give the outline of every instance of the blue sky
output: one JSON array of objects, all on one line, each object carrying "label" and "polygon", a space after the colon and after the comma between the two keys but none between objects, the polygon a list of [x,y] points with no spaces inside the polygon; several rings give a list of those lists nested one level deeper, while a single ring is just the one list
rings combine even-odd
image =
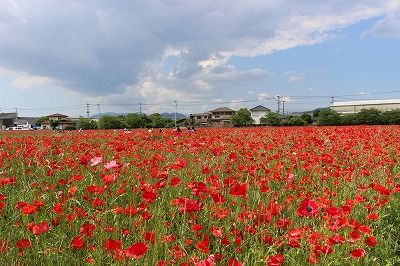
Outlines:
[{"label": "blue sky", "polygon": [[18,111],[21,116],[39,116],[57,112],[73,116],[86,115],[86,103],[90,104],[91,115],[99,112],[137,112],[141,102],[143,112],[174,112],[174,101],[178,101],[178,111],[187,114],[205,111],[224,106],[236,109],[243,107],[251,108],[259,104],[277,110],[276,95],[284,96],[286,112],[302,111],[328,106],[333,95],[336,101],[400,98],[400,63],[400,0],[326,1],[257,0],[245,1],[205,1],[197,2],[180,0],[118,1],[66,1],[60,4],[49,0],[29,1],[5,0],[0,7],[0,112]]}]

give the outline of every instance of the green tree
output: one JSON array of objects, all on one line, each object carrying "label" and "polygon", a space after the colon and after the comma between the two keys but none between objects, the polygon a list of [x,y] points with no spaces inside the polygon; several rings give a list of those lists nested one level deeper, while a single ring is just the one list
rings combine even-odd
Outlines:
[{"label": "green tree", "polygon": [[101,116],[101,117],[99,120],[99,128],[102,129],[121,129],[126,127],[125,122],[124,124],[124,119],[121,115],[121,117],[118,117],[106,115],[105,116]]},{"label": "green tree", "polygon": [[308,123],[299,116],[290,116],[286,118],[281,122],[281,124],[287,126],[301,126],[308,125],[306,124]]},{"label": "green tree", "polygon": [[151,121],[151,123],[147,125],[147,127],[162,128],[166,127],[172,120],[171,119],[167,119],[163,117],[158,113],[153,113],[155,114],[151,114],[149,117]]},{"label": "green tree", "polygon": [[382,123],[384,124],[388,124],[392,125],[396,124],[396,125],[400,124],[400,109],[393,109],[395,110],[387,111],[382,113]]},{"label": "green tree", "polygon": [[98,127],[98,122],[94,120],[87,118],[82,118],[82,116],[79,120],[78,128],[80,128],[86,130],[97,129]]},{"label": "green tree", "polygon": [[332,125],[340,125],[341,123],[341,119],[340,115],[336,111],[329,109],[324,109],[319,112],[317,121],[317,125],[321,126]]},{"label": "green tree", "polygon": [[128,128],[141,128],[145,127],[148,122],[149,122],[145,114],[134,113],[130,113],[124,118],[125,120],[125,122]]},{"label": "green tree", "polygon": [[355,125],[357,122],[357,115],[355,114],[346,114],[341,117],[341,124],[344,125]]},{"label": "green tree", "polygon": [[246,126],[250,125],[254,122],[251,116],[251,112],[246,108],[241,108],[231,117],[231,121],[234,126]]},{"label": "green tree", "polygon": [[50,125],[52,130],[55,130],[58,125],[59,125],[59,121],[57,120],[51,120],[53,119],[49,120]]},{"label": "green tree", "polygon": [[280,115],[274,112],[268,112],[265,116],[260,119],[260,122],[265,125],[272,126],[277,126],[281,125],[281,120]]},{"label": "green tree", "polygon": [[373,125],[377,125],[382,123],[382,112],[374,108],[370,108],[372,109],[363,109],[359,112],[356,115],[356,123],[359,124]]},{"label": "green tree", "polygon": [[307,113],[303,113],[300,117],[302,120],[306,122],[306,124],[312,124],[313,122],[312,117],[311,115]]},{"label": "green tree", "polygon": [[48,120],[50,119],[46,116],[44,116],[40,117],[36,122],[35,125],[37,126],[41,126],[42,124],[42,123],[50,121]]}]

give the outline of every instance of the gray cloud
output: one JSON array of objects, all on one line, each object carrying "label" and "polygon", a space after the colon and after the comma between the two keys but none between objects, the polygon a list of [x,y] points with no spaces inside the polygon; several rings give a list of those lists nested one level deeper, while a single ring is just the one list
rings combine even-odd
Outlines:
[{"label": "gray cloud", "polygon": [[[230,56],[255,56],[302,45],[309,45],[321,42],[329,38],[330,32],[368,18],[384,14],[398,7],[387,4],[393,1],[360,0],[350,1],[339,0],[333,1],[277,1],[267,0],[232,1],[224,0],[216,1],[152,0],[130,1],[55,1],[51,0],[27,1],[7,0],[0,8],[0,67],[11,70],[49,79],[68,89],[76,91],[94,99],[105,100],[123,98],[139,99],[154,94],[158,89],[164,97],[201,97],[203,91],[212,92],[214,97],[221,96],[225,90],[240,89],[252,80],[264,80],[274,75],[258,68],[238,72],[228,61]],[[180,60],[175,69],[166,73],[161,69],[168,57],[168,50],[175,50]]]}]

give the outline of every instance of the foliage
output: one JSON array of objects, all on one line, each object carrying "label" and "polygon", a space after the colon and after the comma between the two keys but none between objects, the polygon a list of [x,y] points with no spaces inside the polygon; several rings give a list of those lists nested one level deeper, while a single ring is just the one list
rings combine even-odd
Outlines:
[{"label": "foliage", "polygon": [[101,116],[99,120],[99,128],[102,129],[121,129],[126,128],[126,125],[124,120],[122,116],[116,117],[118,116],[114,116],[104,115],[105,116]]},{"label": "foliage", "polygon": [[313,119],[311,115],[306,113],[302,113],[304,114],[301,114],[300,118],[307,123],[305,124],[308,125],[309,125],[313,123]]},{"label": "foliage", "polygon": [[42,123],[50,121],[48,120],[50,119],[46,116],[44,116],[40,117],[36,122],[35,125],[37,126],[41,126],[42,124]]},{"label": "foliage", "polygon": [[246,108],[242,108],[240,109],[232,115],[231,120],[232,124],[235,126],[248,126],[252,124],[254,122],[251,116],[251,112]]},{"label": "foliage", "polygon": [[281,124],[281,120],[280,115],[274,112],[268,112],[265,116],[260,119],[261,124],[267,125],[270,126],[279,126]]},{"label": "foliage", "polygon": [[319,115],[317,123],[319,125],[370,125],[389,124],[393,125],[396,124],[400,124],[400,109],[398,109],[387,111],[382,111],[372,108],[370,109],[363,109],[359,112],[354,114],[348,114],[340,115],[332,110],[322,110]]},{"label": "foliage", "polygon": [[335,111],[330,109],[324,109],[319,112],[317,121],[317,125],[323,126],[334,125],[340,125],[341,123],[341,118],[338,112]]},{"label": "foliage", "polygon": [[382,124],[382,112],[376,109],[372,108],[370,109],[363,109],[358,112],[355,117],[355,124],[375,125]]},{"label": "foliage", "polygon": [[398,125],[400,124],[400,109],[395,109],[393,110],[387,111],[382,113],[381,118],[382,123],[384,124],[395,125],[395,124]]},{"label": "foliage", "polygon": [[50,119],[49,122],[52,130],[56,129],[59,124],[59,121],[57,120]]},{"label": "foliage", "polygon": [[285,126],[302,126],[307,125],[307,121],[303,120],[304,119],[300,116],[287,116],[286,118],[281,121],[281,124]]},{"label": "foliage", "polygon": [[133,113],[129,113],[129,114],[125,116],[125,122],[128,128],[143,128],[147,126],[145,125],[151,122],[151,121],[145,114]]},{"label": "foliage", "polygon": [[98,129],[98,122],[92,119],[86,118],[81,117],[79,120],[78,127],[79,128],[86,130]]},{"label": "foliage", "polygon": [[158,128],[170,127],[174,127],[175,123],[174,120],[162,117],[159,113],[154,113],[149,116],[149,118],[151,122],[146,125],[147,127]]}]

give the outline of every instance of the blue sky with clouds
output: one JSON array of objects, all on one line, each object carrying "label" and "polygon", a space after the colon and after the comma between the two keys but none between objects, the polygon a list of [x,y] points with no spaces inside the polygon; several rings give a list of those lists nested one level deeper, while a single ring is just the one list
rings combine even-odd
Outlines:
[{"label": "blue sky with clouds", "polygon": [[400,98],[400,77],[399,73],[400,51],[400,0],[309,1],[293,0],[206,1],[167,0],[127,1],[99,1],[3,0],[0,6],[0,109],[5,112],[18,109],[20,115],[35,116],[58,112],[73,116],[86,115],[86,102],[90,103],[90,113],[113,111],[118,112],[134,112],[139,110],[138,103],[143,103],[142,110],[148,113],[174,110],[174,100],[178,101],[178,111],[188,114],[226,106],[236,109],[242,107],[250,108],[260,104],[276,110],[276,95],[286,96],[286,111],[293,112],[328,106],[333,95],[336,101],[371,99]]}]

